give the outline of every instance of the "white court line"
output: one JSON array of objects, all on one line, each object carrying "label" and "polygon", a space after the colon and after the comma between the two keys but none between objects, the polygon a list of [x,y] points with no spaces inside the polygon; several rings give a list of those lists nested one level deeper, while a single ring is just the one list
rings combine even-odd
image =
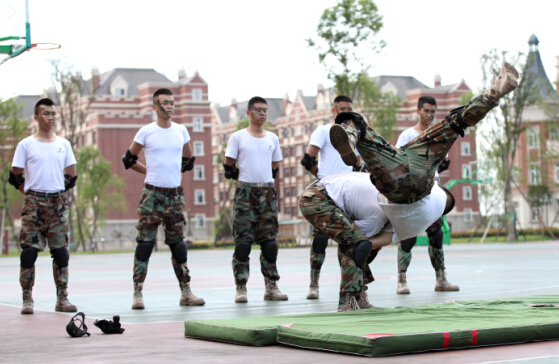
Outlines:
[{"label": "white court line", "polygon": [[532,357],[528,358],[517,359],[513,359],[494,361],[487,362],[475,363],[476,364],[486,364],[501,363],[505,363],[522,361],[538,359],[553,358],[559,358],[559,356],[555,355],[551,355],[553,356]]}]

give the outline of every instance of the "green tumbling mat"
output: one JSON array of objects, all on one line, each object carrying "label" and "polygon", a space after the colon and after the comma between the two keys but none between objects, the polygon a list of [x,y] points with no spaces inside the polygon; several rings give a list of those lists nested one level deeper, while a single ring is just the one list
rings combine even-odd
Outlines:
[{"label": "green tumbling mat", "polygon": [[495,300],[457,301],[434,305],[388,308],[375,308],[352,312],[213,320],[190,320],[185,322],[185,336],[255,346],[273,345],[279,343],[305,348],[368,356],[373,357],[436,350],[455,349],[482,346],[511,344],[532,341],[559,340],[559,295],[553,295]]}]

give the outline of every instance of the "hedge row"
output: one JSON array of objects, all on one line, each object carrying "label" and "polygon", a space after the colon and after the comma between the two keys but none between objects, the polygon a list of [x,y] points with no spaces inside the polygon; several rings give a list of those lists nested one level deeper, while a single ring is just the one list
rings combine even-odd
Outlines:
[{"label": "hedge row", "polygon": [[[549,235],[547,230],[540,228],[536,229],[532,228],[529,228],[521,230],[523,231],[518,230],[519,237],[523,234],[528,235],[539,235],[543,234],[545,235]],[[469,238],[474,230],[468,230],[470,231],[451,232],[451,238]],[[498,235],[499,229],[489,229],[487,237],[494,237]],[[479,229],[474,235],[474,237],[482,237],[486,229]],[[551,230],[555,236],[559,236],[559,228],[552,228]],[[498,236],[507,236],[507,230],[503,228]]]},{"label": "hedge row", "polygon": [[[188,249],[208,249],[214,247],[214,241],[195,241],[192,245],[188,244]],[[295,246],[297,237],[293,236],[287,237],[281,237],[275,238],[279,246]],[[216,242],[216,247],[220,248],[231,247],[235,246],[234,240],[220,240]]]}]

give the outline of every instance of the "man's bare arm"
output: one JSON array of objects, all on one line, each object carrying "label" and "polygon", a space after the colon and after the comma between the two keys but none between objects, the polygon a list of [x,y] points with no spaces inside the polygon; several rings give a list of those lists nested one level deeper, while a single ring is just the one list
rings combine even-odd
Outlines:
[{"label": "man's bare arm", "polygon": [[[16,175],[16,176],[21,174],[24,173],[24,168],[14,167],[11,168],[12,173]],[[19,186],[18,190],[22,193],[24,194],[24,183],[23,183]]]},{"label": "man's bare arm", "polygon": [[[137,157],[143,148],[143,146],[137,142],[133,142],[130,147],[129,149],[131,154]],[[139,162],[137,162],[132,166],[129,168],[141,174],[146,174],[147,170],[146,166]]]},{"label": "man's bare arm", "polygon": [[[318,155],[321,149],[318,147],[314,145],[309,145],[306,153],[312,158],[316,158]],[[317,174],[318,172],[318,165],[314,165],[309,171],[311,174],[318,178]]]}]

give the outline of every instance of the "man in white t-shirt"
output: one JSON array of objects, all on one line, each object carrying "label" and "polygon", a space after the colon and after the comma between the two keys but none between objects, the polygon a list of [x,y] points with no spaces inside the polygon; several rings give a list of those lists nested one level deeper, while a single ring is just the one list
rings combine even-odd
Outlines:
[{"label": "man in white t-shirt", "polygon": [[77,179],[75,166],[76,162],[70,142],[56,135],[54,130],[56,109],[52,100],[45,98],[37,101],[34,118],[38,125],[38,132],[19,142],[16,148],[9,177],[9,183],[26,195],[21,215],[21,224],[20,245],[22,249],[20,257],[20,283],[23,293],[23,301],[22,314],[34,314],[32,292],[35,279],[35,263],[39,251],[44,251],[47,242],[53,259],[53,273],[57,294],[55,311],[68,312],[77,312],[77,307],[69,302],[67,297],[69,254],[68,247],[68,224],[69,210],[64,192],[74,187]]},{"label": "man in white t-shirt", "polygon": [[[135,252],[133,274],[134,289],[132,309],[145,309],[142,293],[143,285],[147,274],[148,262],[155,244],[158,226],[162,224],[166,242],[172,253],[172,265],[181,290],[180,305],[204,305],[206,301],[195,296],[190,289],[190,277],[187,265],[187,248],[184,239],[184,229],[185,225],[184,210],[185,201],[180,174],[193,169],[194,165],[189,133],[185,127],[171,121],[174,111],[175,102],[171,91],[167,89],[159,89],[154,93],[152,109],[156,112],[157,120],[141,128],[136,135],[132,144],[123,157],[124,166],[146,176],[138,208],[139,219],[136,236],[137,246]],[[138,155],[143,148],[147,165],[137,162]]]},{"label": "man in white t-shirt", "polygon": [[338,312],[364,309],[373,307],[364,296],[367,283],[373,280],[372,273],[369,278],[365,273],[380,248],[391,243],[394,230],[388,219],[377,202],[378,191],[370,182],[368,174],[357,172],[343,172],[325,177],[310,184],[301,195],[299,203],[301,213],[313,226],[323,234],[337,242],[342,254],[341,263],[341,279]]},{"label": "man in white t-shirt", "polygon": [[280,292],[277,286],[277,282],[280,278],[277,268],[278,245],[275,239],[278,232],[277,203],[277,194],[274,184],[279,168],[279,163],[282,159],[278,137],[274,134],[264,129],[264,125],[267,119],[268,105],[264,98],[256,96],[250,99],[248,103],[247,114],[250,120],[249,126],[232,134],[228,142],[225,154],[224,174],[227,179],[234,179],[239,181],[235,192],[233,206],[234,219],[233,226],[233,236],[236,244],[233,256],[232,265],[236,288],[235,302],[244,303],[248,301],[246,285],[250,275],[249,266],[249,256],[252,244],[259,244],[261,251],[260,257],[261,271],[265,280],[265,289],[264,300],[287,300],[288,296]]},{"label": "man in white t-shirt", "polygon": [[[306,170],[318,178],[321,179],[332,174],[343,172],[349,172],[353,170],[359,170],[358,166],[348,166],[344,163],[336,149],[333,148],[329,137],[329,132],[333,122],[320,126],[313,131],[307,151],[301,161]],[[311,280],[307,299],[319,299],[319,280],[321,268],[325,259],[325,253],[328,242],[328,237],[314,228],[312,233],[313,237],[310,254]],[[334,98],[332,112],[334,117],[341,112],[354,110],[351,97],[340,95]],[[338,259],[340,266],[343,253],[338,245]],[[366,305],[366,293],[362,297],[360,304]],[[367,266],[366,274],[369,279],[373,279]]]},{"label": "man in white t-shirt", "polygon": [[[446,278],[443,247],[443,241],[444,235],[442,229],[443,221],[442,217],[429,227],[426,231],[429,243],[428,251],[432,265],[436,273],[436,280],[435,291],[458,291],[459,287],[450,283]],[[417,109],[416,111],[419,117],[418,121],[416,125],[403,131],[400,135],[395,146],[399,148],[409,143],[423,132],[428,129],[432,122],[434,121],[437,107],[435,98],[431,96],[423,96],[418,99]],[[407,285],[406,273],[412,257],[411,249],[414,247],[417,241],[417,237],[412,237],[401,241],[398,248],[398,273],[397,294],[409,294],[410,291]],[[447,155],[435,173],[435,179],[438,179],[438,174],[448,169],[450,162]]]}]

